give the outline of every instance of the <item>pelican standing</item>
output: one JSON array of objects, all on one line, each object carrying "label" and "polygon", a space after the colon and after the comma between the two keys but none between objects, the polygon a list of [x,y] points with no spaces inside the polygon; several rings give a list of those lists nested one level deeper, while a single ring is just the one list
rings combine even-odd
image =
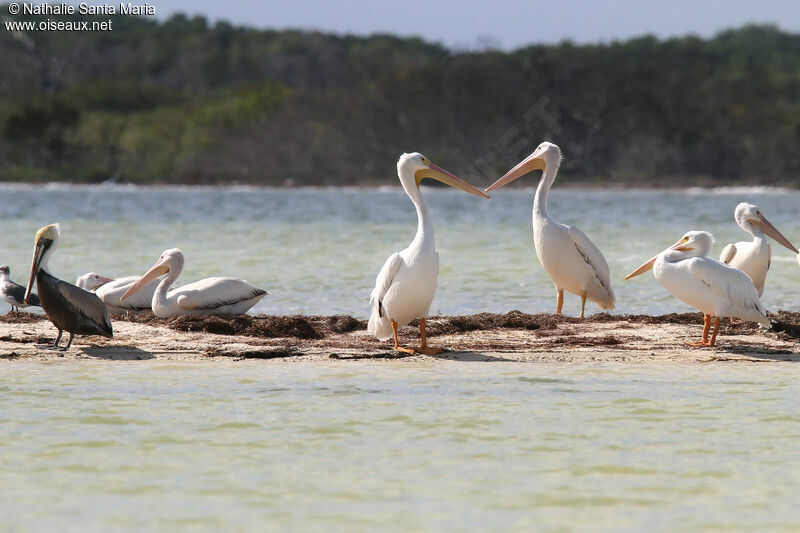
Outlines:
[{"label": "pelican standing", "polygon": [[791,243],[779,230],[768,221],[757,206],[745,203],[741,203],[736,207],[734,216],[737,223],[743,230],[753,236],[752,241],[742,241],[726,245],[720,255],[720,261],[744,272],[751,278],[759,296],[763,295],[765,280],[771,261],[771,248],[765,236],[769,236],[796,254],[798,250]]},{"label": "pelican standing", "polygon": [[[368,331],[382,341],[394,336],[394,349],[408,353],[416,352],[431,355],[442,353],[442,348],[428,347],[426,336],[426,318],[436,290],[439,267],[439,257],[435,247],[433,226],[419,186],[422,179],[431,178],[463,191],[485,198],[490,198],[478,189],[436,165],[420,153],[405,153],[398,159],[397,170],[401,185],[415,206],[418,220],[417,232],[411,244],[405,249],[390,256],[381,269],[370,297],[371,315],[368,324]],[[418,348],[400,347],[398,337],[398,327],[406,325],[418,317],[421,341]]]},{"label": "pelican standing", "polygon": [[125,313],[129,312],[138,313],[151,310],[151,301],[160,280],[156,279],[128,298],[123,302],[121,298],[129,288],[135,284],[140,278],[136,276],[131,276],[115,279],[102,276],[91,271],[77,278],[76,285],[82,289],[94,292],[104,302],[111,313]]},{"label": "pelican standing", "polygon": [[59,330],[52,348],[57,348],[64,330],[70,333],[70,338],[64,350],[69,350],[75,334],[94,335],[113,337],[113,331],[106,307],[96,295],[52,276],[48,271],[49,258],[57,247],[60,235],[59,224],[53,224],[40,229],[35,236],[35,243],[30,276],[24,299],[27,304],[31,301],[31,290],[35,279],[37,284],[41,305],[48,318]]},{"label": "pelican standing", "polygon": [[235,315],[244,314],[267,294],[263,289],[257,288],[241,279],[229,277],[210,277],[170,291],[170,287],[180,275],[183,269],[184,261],[183,253],[178,249],[168,249],[163,253],[155,264],[138,281],[128,288],[121,298],[123,302],[160,277],[166,275],[159,283],[152,297],[151,306],[156,317],[165,318],[184,315]]},{"label": "pelican standing", "polygon": [[25,308],[30,306],[41,307],[39,299],[36,294],[31,294],[29,298],[29,303],[25,303],[25,287],[21,286],[10,279],[10,267],[1,264],[0,269],[0,296],[12,307],[10,312],[17,311],[21,308]]},{"label": "pelican standing", "polygon": [[579,317],[584,319],[584,310],[587,299],[596,303],[603,309],[613,309],[615,305],[615,296],[611,286],[609,269],[606,259],[594,243],[579,228],[558,223],[549,216],[547,204],[548,193],[555,179],[561,160],[561,151],[554,143],[542,142],[532,154],[487,188],[486,192],[498,189],[535,170],[543,171],[535,196],[532,215],[534,246],[541,264],[554,283],[557,293],[556,314],[561,314],[563,303],[563,294],[565,290],[581,297],[581,311]]},{"label": "pelican standing", "polygon": [[[685,234],[682,239],[645,263],[627,276],[626,280],[632,278],[652,269],[655,277],[673,296],[704,313],[704,327],[701,341],[689,344],[695,346],[714,346],[722,317],[733,317],[758,322],[769,328],[770,323],[758,294],[749,276],[742,271],[707,257],[714,241],[710,233],[702,231],[690,231]],[[711,317],[714,317],[714,329],[709,342],[708,335],[711,323]]]}]

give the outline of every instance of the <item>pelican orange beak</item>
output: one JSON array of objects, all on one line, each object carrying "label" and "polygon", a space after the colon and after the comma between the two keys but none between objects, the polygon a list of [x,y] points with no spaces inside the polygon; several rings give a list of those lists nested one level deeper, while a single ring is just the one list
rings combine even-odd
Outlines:
[{"label": "pelican orange beak", "polygon": [[418,186],[423,179],[428,178],[434,179],[450,186],[483,198],[489,199],[490,197],[483,192],[446,170],[439,167],[431,162],[429,162],[428,167],[416,171],[415,176],[416,182]]},{"label": "pelican orange beak", "polygon": [[629,274],[623,279],[628,280],[632,278],[642,274],[652,269],[655,261],[658,257],[658,254]]},{"label": "pelican orange beak", "polygon": [[487,192],[501,188],[507,185],[517,179],[535,170],[540,170],[544,171],[546,167],[546,162],[538,154],[538,150],[519,163],[485,190]]},{"label": "pelican orange beak", "polygon": [[155,279],[169,272],[169,266],[163,264],[161,260],[160,260],[152,267],[133,285],[124,293],[120,299],[121,301],[137,292],[142,288],[146,286]]},{"label": "pelican orange beak", "polygon": [[772,224],[768,220],[764,215],[759,214],[757,219],[750,219],[749,222],[761,229],[765,234],[773,238],[774,240],[782,245],[796,254],[798,253],[798,249]]},{"label": "pelican orange beak", "polygon": [[[627,280],[640,275],[652,269],[655,262],[660,254],[657,254],[625,277],[624,279]],[[689,238],[685,237],[676,243],[668,248],[669,249],[681,251],[687,251],[692,249],[692,248],[684,246],[687,242]]]}]

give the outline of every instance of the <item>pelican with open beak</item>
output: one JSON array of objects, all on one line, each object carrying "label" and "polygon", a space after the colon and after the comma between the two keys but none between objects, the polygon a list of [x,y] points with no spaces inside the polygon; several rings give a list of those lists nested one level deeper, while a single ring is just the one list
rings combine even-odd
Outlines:
[{"label": "pelican with open beak", "polygon": [[579,317],[583,319],[586,300],[593,301],[603,309],[613,309],[615,305],[615,295],[611,286],[610,273],[606,259],[600,250],[579,228],[558,223],[549,216],[547,202],[548,194],[557,174],[562,158],[559,146],[549,142],[542,142],[535,151],[487,188],[486,192],[498,189],[535,170],[542,170],[542,175],[535,194],[532,214],[534,246],[540,262],[554,284],[557,292],[556,314],[561,314],[564,290],[581,297],[581,309]]},{"label": "pelican with open beak", "polygon": [[[749,276],[742,271],[708,257],[714,241],[710,233],[702,231],[689,231],[679,241],[654,257],[626,276],[627,280],[642,274],[652,269],[655,277],[672,295],[687,304],[702,311],[704,315],[704,327],[701,341],[689,344],[695,346],[714,346],[722,317],[732,317],[758,322],[769,328],[770,323],[766,315],[766,311]],[[712,336],[708,338],[712,316],[714,320],[714,328]]]},{"label": "pelican with open beak", "polygon": [[753,236],[752,241],[744,241],[728,244],[721,252],[720,261],[744,272],[751,278],[760,297],[763,294],[766,276],[771,264],[771,248],[766,238],[767,235],[797,255],[798,250],[763,214],[757,206],[745,203],[739,203],[735,210],[735,221],[746,232]]},{"label": "pelican with open beak", "polygon": [[95,294],[52,276],[49,272],[49,259],[57,247],[60,236],[59,224],[54,224],[41,228],[36,235],[30,275],[24,299],[27,304],[31,301],[33,282],[37,283],[39,299],[42,307],[49,320],[57,327],[58,333],[52,348],[59,349],[59,344],[63,331],[69,332],[70,338],[64,350],[68,350],[71,346],[74,335],[98,335],[106,337],[113,337],[113,331],[106,306]]},{"label": "pelican with open beak", "polygon": [[[394,348],[399,351],[432,355],[442,353],[443,349],[428,346],[426,335],[426,318],[436,290],[439,270],[439,257],[435,247],[433,225],[420,189],[420,183],[423,179],[430,178],[482,198],[490,198],[486,194],[449,172],[437,166],[420,153],[405,153],[398,159],[397,171],[402,186],[416,208],[418,220],[417,232],[411,244],[405,249],[390,256],[381,269],[370,297],[371,313],[367,330],[382,341],[394,337]],[[398,328],[408,324],[418,318],[421,341],[419,347],[410,348],[399,346]]]}]

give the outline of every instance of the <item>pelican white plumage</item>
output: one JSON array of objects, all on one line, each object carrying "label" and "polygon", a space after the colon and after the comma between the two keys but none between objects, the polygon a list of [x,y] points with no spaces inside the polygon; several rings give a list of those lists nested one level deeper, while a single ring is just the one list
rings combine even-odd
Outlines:
[{"label": "pelican white plumage", "polygon": [[[724,317],[733,317],[758,322],[768,327],[770,323],[751,278],[742,271],[708,257],[714,241],[710,233],[702,231],[689,231],[678,242],[652,258],[627,276],[626,280],[632,278],[652,269],[655,277],[673,296],[704,313],[704,327],[702,341],[688,344],[698,346],[714,346],[720,325],[720,319]],[[714,330],[709,342],[708,335],[712,317],[714,317]]]},{"label": "pelican white plumage", "polygon": [[[379,272],[370,299],[372,310],[368,325],[368,331],[382,341],[394,336],[394,349],[409,353],[417,352],[431,355],[442,352],[440,348],[429,347],[426,340],[425,321],[436,290],[439,267],[439,257],[435,247],[433,226],[419,186],[422,179],[431,178],[466,192],[485,198],[490,198],[478,189],[436,165],[420,153],[405,153],[398,160],[397,171],[402,186],[416,208],[418,220],[417,232],[411,244],[405,249],[390,256]],[[397,332],[398,327],[406,325],[418,317],[421,340],[420,348],[400,347]]]},{"label": "pelican white plumage", "polygon": [[770,236],[782,245],[797,254],[798,250],[775,226],[770,223],[757,206],[746,203],[739,203],[736,208],[734,215],[736,223],[746,232],[753,236],[752,241],[742,241],[729,244],[723,248],[720,257],[720,261],[744,272],[751,278],[759,296],[763,295],[766,276],[771,264],[771,248],[767,241],[766,236]]},{"label": "pelican white plumage", "polygon": [[121,296],[123,302],[161,276],[166,275],[158,285],[152,297],[151,306],[155,316],[165,318],[184,315],[235,315],[244,314],[268,293],[240,279],[229,277],[210,277],[169,291],[170,287],[181,274],[184,263],[183,253],[178,249],[167,249],[150,270]]},{"label": "pelican white plumage", "polygon": [[561,152],[558,146],[549,142],[542,142],[532,154],[487,188],[486,192],[498,189],[535,170],[543,171],[535,196],[532,215],[534,244],[539,261],[554,283],[557,293],[556,314],[561,314],[564,289],[582,298],[580,318],[584,317],[585,304],[587,299],[596,303],[603,309],[613,309],[615,305],[615,295],[611,286],[609,267],[604,256],[597,246],[578,228],[558,223],[549,216],[547,205],[548,194],[556,176],[561,160]]},{"label": "pelican white plumage", "polygon": [[94,292],[104,302],[111,313],[125,313],[129,312],[138,313],[150,311],[152,298],[159,283],[157,278],[122,302],[121,298],[129,288],[135,284],[140,278],[136,276],[129,276],[115,279],[102,276],[91,271],[77,278],[76,285],[85,290]]}]

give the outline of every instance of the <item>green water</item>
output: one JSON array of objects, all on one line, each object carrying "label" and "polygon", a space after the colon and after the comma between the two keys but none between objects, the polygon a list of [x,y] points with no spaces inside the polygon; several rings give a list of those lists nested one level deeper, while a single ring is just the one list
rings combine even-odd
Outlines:
[{"label": "green water", "polygon": [[[53,273],[69,281],[90,270],[112,277],[143,274],[166,248],[179,247],[186,253],[186,266],[179,284],[214,275],[240,276],[270,292],[253,311],[278,314],[348,314],[362,318],[368,316],[368,298],[378,271],[389,255],[408,246],[417,227],[414,208],[399,186],[380,189],[292,189],[140,187],[33,187],[14,185],[0,187],[0,261],[11,266],[15,280],[24,282],[30,266],[34,232],[48,222],[62,222],[62,244],[51,262]],[[657,313],[688,311],[649,275],[626,283],[623,276],[692,229],[711,230],[719,240],[712,253],[716,258],[726,243],[750,238],[733,223],[733,210],[740,201],[755,203],[796,245],[800,245],[800,192],[765,189],[734,189],[710,191],[566,190],[556,187],[550,197],[550,214],[558,221],[579,226],[603,251],[609,263],[620,312]],[[427,188],[423,190],[434,222],[441,263],[439,286],[431,311],[449,314],[518,310],[531,313],[553,311],[556,302],[552,283],[539,265],[533,250],[531,220],[533,189],[503,189],[487,201],[457,191]],[[800,303],[800,271],[792,253],[773,242],[773,260],[763,300],[768,309],[797,308]],[[578,314],[579,298],[566,297],[565,313]],[[9,309],[0,301],[0,313]],[[587,312],[598,310],[590,303]]]},{"label": "green water", "polygon": [[797,411],[800,369],[788,364],[642,365],[559,365],[503,363],[322,363],[238,362],[209,364],[1,361],[0,370],[0,505],[4,530],[53,529],[96,530],[191,527],[196,529],[281,530],[414,530],[521,529],[543,531],[590,531],[797,530],[800,526],[797,495],[800,490],[800,416]]},{"label": "green water", "polygon": [[[49,363],[0,360],[0,530],[314,530],[318,531],[511,529],[545,531],[799,531],[800,449],[800,369],[791,363],[545,365],[532,363],[384,362],[298,363],[252,361],[203,363],[58,361]],[[49,222],[62,221],[62,245],[50,264],[54,273],[69,280],[89,270],[115,276],[143,273],[165,248],[178,246],[186,252],[185,282],[212,275],[238,275],[270,291],[254,312],[367,315],[367,298],[384,258],[409,244],[416,224],[413,207],[397,187],[382,189],[254,189],[1,186],[0,257],[24,283],[35,230]],[[621,277],[690,229],[710,229],[722,244],[746,237],[731,220],[738,201],[754,202],[796,245],[800,239],[800,193],[774,190],[669,191],[592,191],[554,189],[550,212],[557,220],[578,225],[606,252],[618,298],[618,313],[687,311],[648,275],[626,284]],[[442,266],[433,312],[552,311],[553,287],[535,260],[529,227],[533,190],[503,190],[489,202],[455,192],[424,189],[433,215]],[[775,244],[764,300],[768,308],[799,308],[798,266],[792,255]],[[567,299],[566,312],[577,312],[577,298]]]}]

